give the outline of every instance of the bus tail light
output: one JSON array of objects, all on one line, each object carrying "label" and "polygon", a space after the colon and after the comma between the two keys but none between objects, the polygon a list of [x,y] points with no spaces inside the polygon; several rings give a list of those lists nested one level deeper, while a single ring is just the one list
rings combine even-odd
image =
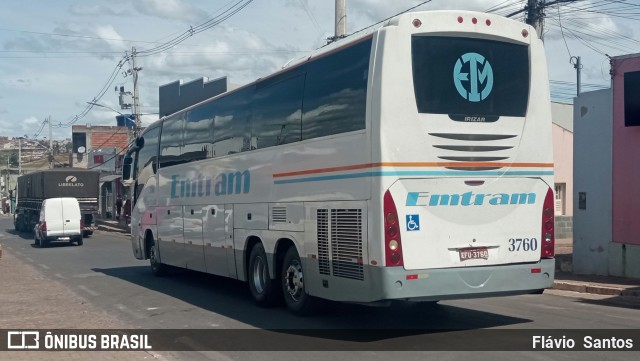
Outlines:
[{"label": "bus tail light", "polygon": [[390,192],[387,190],[384,196],[383,204],[384,217],[385,251],[386,267],[403,266],[403,261],[400,228],[399,220],[396,207]]},{"label": "bus tail light", "polygon": [[555,239],[554,230],[555,226],[554,221],[554,195],[552,189],[549,188],[544,201],[542,213],[542,223],[541,258],[546,259],[553,258],[555,254]]}]

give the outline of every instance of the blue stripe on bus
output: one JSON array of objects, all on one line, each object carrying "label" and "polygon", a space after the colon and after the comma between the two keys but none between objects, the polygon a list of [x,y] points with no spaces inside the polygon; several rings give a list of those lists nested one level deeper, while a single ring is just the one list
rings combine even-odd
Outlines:
[{"label": "blue stripe on bus", "polygon": [[280,180],[275,180],[273,184],[284,184],[333,180],[369,177],[400,176],[549,176],[555,173],[552,171],[508,171],[504,172],[494,171],[383,171],[381,172],[367,172],[335,175],[323,176],[319,176],[304,178]]}]

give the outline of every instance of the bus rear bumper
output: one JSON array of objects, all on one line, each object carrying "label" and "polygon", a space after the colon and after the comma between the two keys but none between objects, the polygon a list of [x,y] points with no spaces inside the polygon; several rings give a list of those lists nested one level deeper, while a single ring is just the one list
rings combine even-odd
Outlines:
[{"label": "bus rear bumper", "polygon": [[555,259],[544,259],[537,263],[448,269],[437,269],[408,271],[400,267],[372,267],[373,278],[380,280],[377,299],[382,300],[404,299],[410,301],[430,301],[452,299],[477,298],[531,293],[540,290],[552,287],[554,278],[555,264]]}]

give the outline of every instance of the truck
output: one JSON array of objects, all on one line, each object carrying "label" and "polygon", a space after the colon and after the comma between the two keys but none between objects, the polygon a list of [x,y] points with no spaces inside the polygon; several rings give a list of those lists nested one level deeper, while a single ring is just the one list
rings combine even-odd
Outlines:
[{"label": "truck", "polygon": [[93,170],[70,168],[64,169],[54,169],[35,172],[19,176],[17,186],[17,203],[14,215],[14,224],[16,231],[25,232],[31,232],[38,222],[43,201],[50,198],[71,197],[78,199],[82,216],[83,225],[82,230],[85,237],[91,235],[97,227],[95,222],[98,209],[99,185],[99,172]]}]

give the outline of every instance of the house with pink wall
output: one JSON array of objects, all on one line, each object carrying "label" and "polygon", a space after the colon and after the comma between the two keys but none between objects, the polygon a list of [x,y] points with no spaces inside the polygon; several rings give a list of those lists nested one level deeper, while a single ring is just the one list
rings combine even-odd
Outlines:
[{"label": "house with pink wall", "polygon": [[551,103],[552,111],[552,118],[553,124],[552,128],[554,163],[555,200],[556,238],[572,238],[573,221],[572,223],[573,209],[573,104]]}]

